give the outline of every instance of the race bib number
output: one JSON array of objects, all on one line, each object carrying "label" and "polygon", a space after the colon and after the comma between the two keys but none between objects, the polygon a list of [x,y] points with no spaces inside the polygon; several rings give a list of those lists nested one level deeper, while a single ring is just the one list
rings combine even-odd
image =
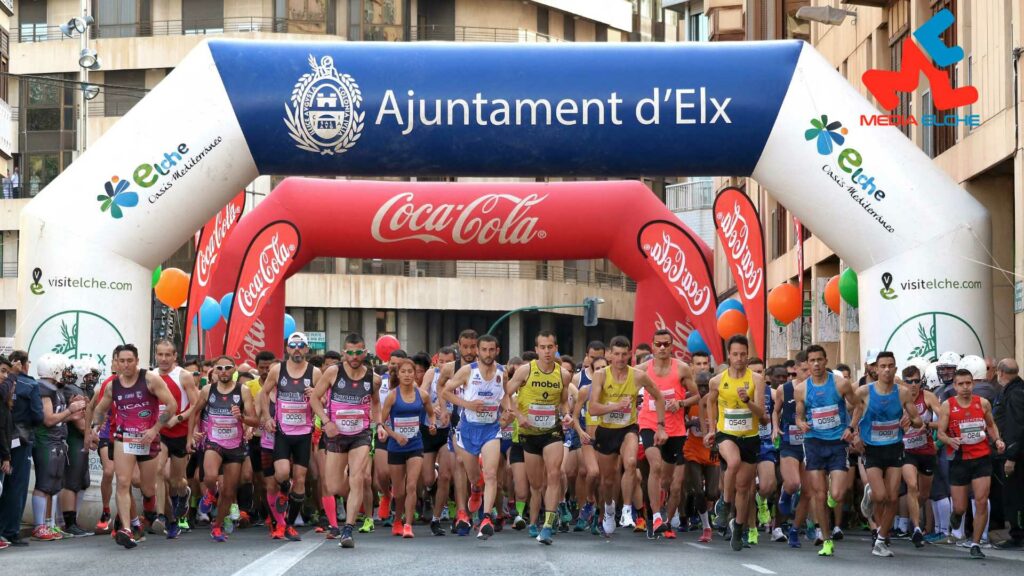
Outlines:
[{"label": "race bib number", "polygon": [[408,417],[395,417],[394,420],[395,432],[404,436],[409,439],[415,438],[419,433],[420,420],[419,416],[412,416]]},{"label": "race bib number", "polygon": [[750,410],[746,409],[734,409],[726,408],[724,411],[724,428],[726,432],[747,432],[753,429],[753,416]]},{"label": "race bib number", "polygon": [[501,437],[503,440],[507,440],[511,441],[513,436],[513,427],[511,426],[501,428]]},{"label": "race bib number", "polygon": [[772,435],[772,425],[770,422],[766,424],[759,424],[759,437],[764,440],[770,440]]},{"label": "race bib number", "polygon": [[878,443],[892,443],[899,439],[899,434],[901,429],[899,420],[892,420],[890,421],[880,421],[872,422],[870,433],[872,441]]},{"label": "race bib number", "polygon": [[123,432],[123,450],[125,454],[137,456],[148,456],[150,453],[150,446],[142,442],[143,434],[139,433]]},{"label": "race bib number", "polygon": [[473,420],[475,423],[486,424],[490,424],[496,422],[498,418],[498,404],[496,403],[485,402],[485,403],[481,410],[473,412],[474,416]]},{"label": "race bib number", "polygon": [[530,404],[527,411],[529,423],[531,427],[544,429],[555,427],[557,414],[556,407],[552,405],[534,404]]},{"label": "race bib number", "polygon": [[985,420],[968,420],[961,422],[960,427],[962,444],[978,444],[982,442],[986,439],[985,427]]},{"label": "race bib number", "polygon": [[16,437],[12,439],[10,448],[13,450],[21,446],[21,441],[19,437]]},{"label": "race bib number", "polygon": [[[671,401],[676,400],[676,390],[674,388],[666,390],[661,390],[666,406]],[[653,399],[648,399],[648,408],[651,412],[656,410],[656,401]]]},{"label": "race bib number", "polygon": [[789,425],[788,430],[788,434],[789,444],[795,446],[802,446],[804,442],[804,433],[798,426],[794,425]]},{"label": "race bib number", "polygon": [[231,417],[213,417],[211,420],[211,438],[215,441],[224,441],[239,439],[239,427],[235,418]]},{"label": "race bib number", "polygon": [[835,404],[827,406],[811,408],[811,421],[812,427],[816,430],[827,430],[839,427],[841,423],[838,404]]},{"label": "race bib number", "polygon": [[365,413],[357,409],[337,409],[334,415],[334,421],[338,429],[342,434],[349,435],[357,434],[363,431],[366,427]]},{"label": "race bib number", "polygon": [[308,405],[304,403],[281,402],[279,408],[281,415],[281,420],[283,424],[294,426],[304,426],[309,423],[308,412]]},{"label": "race bib number", "polygon": [[903,439],[905,449],[919,449],[925,447],[927,443],[927,434],[926,430],[920,429],[912,429],[911,431],[906,433]]},{"label": "race bib number", "polygon": [[602,422],[606,424],[622,426],[629,424],[631,413],[615,411],[607,413],[602,416]]}]

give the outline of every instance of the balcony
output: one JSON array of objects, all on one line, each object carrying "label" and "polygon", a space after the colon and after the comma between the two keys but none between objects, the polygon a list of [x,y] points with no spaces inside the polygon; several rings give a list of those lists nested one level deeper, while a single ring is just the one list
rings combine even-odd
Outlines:
[{"label": "balcony", "polygon": [[[137,37],[261,32],[270,33],[326,34],[333,33],[333,29],[328,31],[329,24],[323,21],[310,21],[268,17],[231,17],[212,20],[172,20],[128,23],[104,25],[94,24],[92,30],[92,39]],[[23,42],[70,41],[78,44],[79,40],[66,37],[60,30],[59,25],[31,24],[23,24],[11,32],[13,42]]]},{"label": "balcony", "polygon": [[525,29],[458,26],[426,25],[422,26],[411,26],[409,41],[447,41],[470,42],[488,42],[507,43],[528,42],[551,43],[564,42],[564,40],[547,35]]}]

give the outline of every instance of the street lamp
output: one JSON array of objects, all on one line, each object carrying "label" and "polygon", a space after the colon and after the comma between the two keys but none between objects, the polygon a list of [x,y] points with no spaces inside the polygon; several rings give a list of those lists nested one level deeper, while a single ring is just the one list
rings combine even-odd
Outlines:
[{"label": "street lamp", "polygon": [[89,71],[96,71],[101,69],[101,60],[95,51],[89,47],[89,30],[95,23],[94,18],[88,14],[89,9],[88,0],[81,0],[82,17],[72,17],[66,24],[59,25],[61,32],[69,38],[73,38],[76,32],[79,36],[81,44],[78,61],[80,69],[79,76],[79,89],[82,94],[79,109],[79,124],[77,152],[81,156],[87,145],[87,131],[88,115],[87,102],[95,98],[99,92],[99,87],[89,83]]},{"label": "street lamp", "polygon": [[839,25],[843,23],[847,16],[852,16],[855,25],[857,15],[856,11],[841,9],[830,6],[817,7],[805,6],[798,9],[795,18],[801,20],[812,21],[830,25]]}]

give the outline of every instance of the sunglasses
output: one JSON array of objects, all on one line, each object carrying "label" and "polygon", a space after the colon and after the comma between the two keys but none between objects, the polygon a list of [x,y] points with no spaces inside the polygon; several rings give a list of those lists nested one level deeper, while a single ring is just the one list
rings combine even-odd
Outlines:
[{"label": "sunglasses", "polygon": [[303,342],[292,342],[288,343],[288,348],[293,349],[305,349],[307,346],[307,344]]},{"label": "sunglasses", "polygon": [[358,356],[362,355],[366,353],[366,349],[348,349],[350,350],[345,350],[345,354],[349,356]]},{"label": "sunglasses", "polygon": [[907,384],[919,384],[923,381],[919,378],[917,379],[906,379],[903,381]]},{"label": "sunglasses", "polygon": [[797,377],[799,373],[795,372],[787,372],[787,375],[790,377]]},{"label": "sunglasses", "polygon": [[214,370],[221,371],[232,371],[236,368],[235,367],[234,365],[216,365],[218,366],[214,366]]},{"label": "sunglasses", "polygon": [[199,377],[201,374],[202,373],[198,371],[194,371],[191,373],[193,377]]},{"label": "sunglasses", "polygon": [[668,348],[672,346],[672,342],[655,342],[654,341],[653,346],[657,348]]}]

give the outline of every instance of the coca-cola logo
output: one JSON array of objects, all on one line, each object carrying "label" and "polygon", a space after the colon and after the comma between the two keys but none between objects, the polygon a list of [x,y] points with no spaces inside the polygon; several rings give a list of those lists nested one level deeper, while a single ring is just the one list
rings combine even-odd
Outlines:
[{"label": "coca-cola logo", "polygon": [[682,360],[688,353],[686,346],[690,333],[693,331],[693,327],[676,320],[673,326],[669,326],[660,313],[655,312],[656,318],[654,325],[655,331],[660,330],[669,330],[673,336],[673,356]]},{"label": "coca-cola logo", "polygon": [[296,245],[286,245],[280,241],[280,235],[276,233],[271,236],[270,241],[259,250],[257,258],[257,269],[244,284],[240,283],[235,296],[239,311],[247,317],[253,317],[262,301],[266,298],[279,277],[287,268],[290,258],[295,254]]},{"label": "coca-cola logo", "polygon": [[544,239],[548,235],[542,230],[536,230],[539,218],[529,215],[530,209],[542,202],[548,197],[532,194],[522,197],[511,194],[484,194],[467,203],[449,204],[416,203],[413,192],[405,192],[396,195],[385,202],[376,213],[372,222],[371,235],[377,242],[391,243],[409,240],[417,240],[427,243],[435,242],[460,244],[526,244],[535,238]]},{"label": "coca-cola logo", "polygon": [[667,231],[663,231],[659,242],[643,245],[644,252],[653,260],[655,268],[662,272],[671,286],[685,301],[692,315],[698,317],[707,311],[712,299],[712,293],[709,285],[700,283],[693,275],[687,267],[686,253],[682,247],[674,242]]},{"label": "coca-cola logo", "polygon": [[266,349],[265,329],[265,325],[262,319],[256,319],[250,327],[244,339],[242,348],[240,353],[235,355],[236,361],[249,363],[255,365],[256,361],[256,357],[259,352]]},{"label": "coca-cola logo", "polygon": [[756,262],[749,246],[750,230],[748,223],[741,213],[741,207],[739,203],[734,203],[731,212],[717,212],[716,217],[726,244],[730,260],[734,265],[737,277],[740,281],[738,284],[744,298],[751,302],[760,292],[763,285],[763,268],[759,267]]},{"label": "coca-cola logo", "polygon": [[241,207],[232,202],[216,215],[211,234],[205,246],[201,247],[197,255],[196,280],[199,286],[205,288],[210,280],[213,268],[218,258],[221,246],[228,233],[239,218],[241,213]]}]

